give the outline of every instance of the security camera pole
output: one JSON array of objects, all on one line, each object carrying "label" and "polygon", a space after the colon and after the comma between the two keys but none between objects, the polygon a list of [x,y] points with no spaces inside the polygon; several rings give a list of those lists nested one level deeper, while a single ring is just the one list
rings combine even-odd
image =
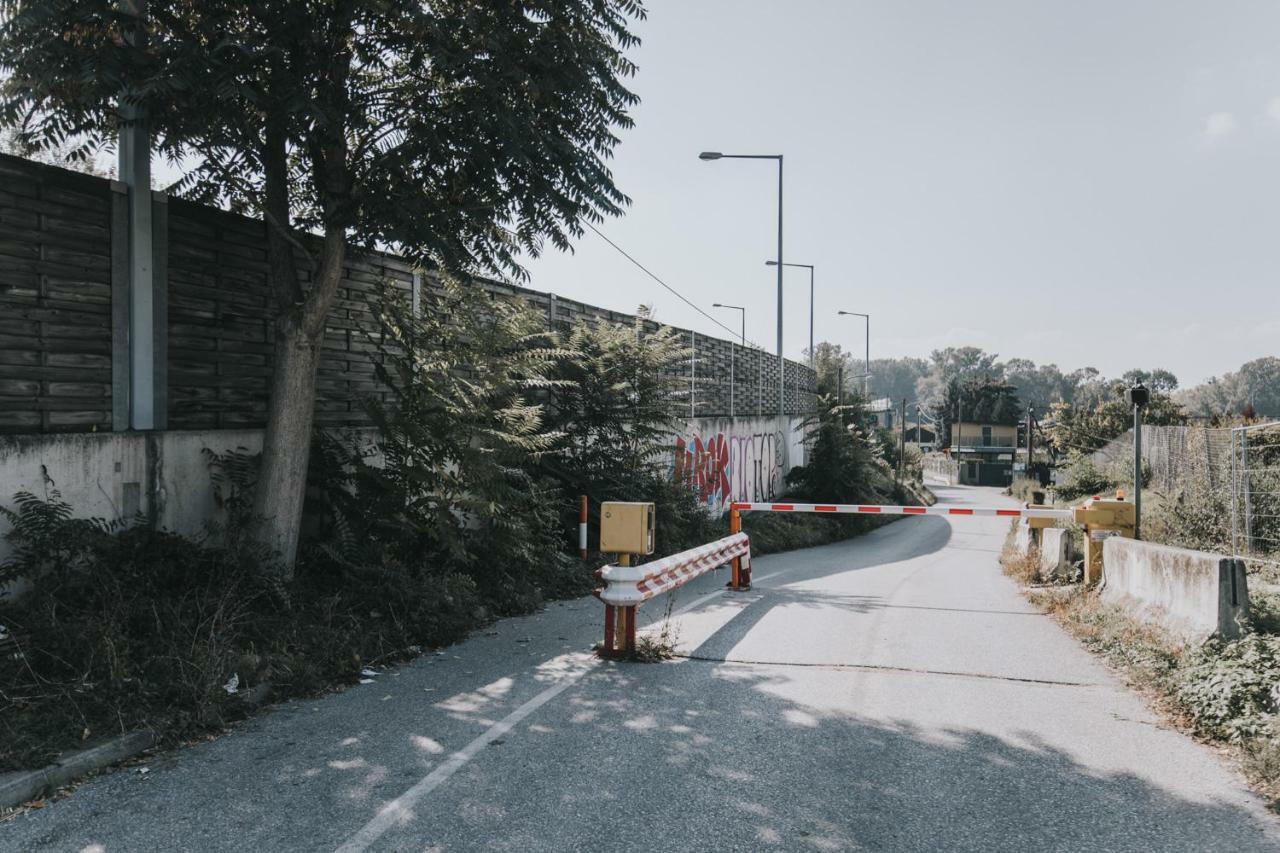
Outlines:
[{"label": "security camera pole", "polygon": [[1126,395],[1128,402],[1132,405],[1134,430],[1134,487],[1133,491],[1134,511],[1134,539],[1141,539],[1141,531],[1142,447],[1142,409],[1149,401],[1149,390],[1140,383],[1128,389]]}]

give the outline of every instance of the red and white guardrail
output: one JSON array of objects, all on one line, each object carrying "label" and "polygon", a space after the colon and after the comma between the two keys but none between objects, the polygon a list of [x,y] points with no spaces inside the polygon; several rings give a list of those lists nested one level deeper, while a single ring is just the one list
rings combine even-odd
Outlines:
[{"label": "red and white guardrail", "polygon": [[1071,509],[932,506],[868,505],[777,502],[766,503],[756,502],[735,502],[730,505],[731,511],[743,512],[752,511],[812,513],[888,515],[981,516],[991,517],[1072,519]]},{"label": "red and white guardrail", "polygon": [[605,585],[594,593],[605,605],[605,635],[600,654],[607,657],[629,655],[635,648],[636,607],[654,597],[673,590],[712,570],[728,564],[733,567],[730,586],[737,590],[745,587],[750,571],[750,544],[746,533],[736,532],[720,540],[640,565],[608,565],[597,571],[596,575]]}]

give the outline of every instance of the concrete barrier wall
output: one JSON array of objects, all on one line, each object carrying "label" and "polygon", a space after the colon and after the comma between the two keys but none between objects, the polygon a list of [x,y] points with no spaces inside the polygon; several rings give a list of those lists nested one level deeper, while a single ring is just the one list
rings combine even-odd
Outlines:
[{"label": "concrete barrier wall", "polygon": [[1214,634],[1229,638],[1239,636],[1248,613],[1248,597],[1244,563],[1222,555],[1156,544],[1119,537],[1110,537],[1104,543],[1102,597],[1129,609],[1139,616],[1195,641],[1200,641]]},{"label": "concrete barrier wall", "polygon": [[1070,530],[1062,528],[1045,528],[1040,531],[1039,562],[1041,578],[1046,581],[1070,579],[1073,571]]}]

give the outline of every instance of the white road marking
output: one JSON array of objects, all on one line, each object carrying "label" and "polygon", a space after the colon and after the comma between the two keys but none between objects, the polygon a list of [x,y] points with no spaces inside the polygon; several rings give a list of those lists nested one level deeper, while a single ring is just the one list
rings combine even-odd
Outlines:
[{"label": "white road marking", "polygon": [[411,817],[413,806],[446,781],[488,745],[510,731],[524,719],[576,683],[600,661],[592,657],[580,670],[567,675],[517,708],[447,759],[430,773],[398,797],[382,807],[376,816],[338,848],[334,853],[362,853],[396,824]]},{"label": "white road marking", "polygon": [[[426,776],[398,797],[382,807],[376,816],[338,848],[334,853],[362,853],[398,823],[411,817],[413,806],[446,781],[488,745],[510,731],[523,720],[580,680],[600,660],[592,658],[590,663],[533,697],[451,756]],[[723,594],[726,590],[721,588],[693,600],[673,611],[673,616],[688,612]],[[783,573],[778,571],[755,579],[763,581]]]}]

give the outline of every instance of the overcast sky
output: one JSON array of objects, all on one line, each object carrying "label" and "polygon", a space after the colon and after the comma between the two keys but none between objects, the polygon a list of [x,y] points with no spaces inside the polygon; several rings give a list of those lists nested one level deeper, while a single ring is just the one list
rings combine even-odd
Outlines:
[{"label": "overcast sky", "polygon": [[[648,0],[634,89],[643,99],[616,155],[614,175],[634,202],[626,216],[603,224],[602,231],[697,303],[730,302],[747,306],[747,336],[774,348],[774,258],[776,167],[768,161],[699,162],[699,150],[786,156],[785,258],[817,266],[816,336],[862,352],[862,320],[834,316],[838,308],[872,314],[872,356],[926,356],[933,347],[968,344],[1070,368],[1091,365],[1112,376],[1134,366],[1170,368],[1187,386],[1280,348],[1280,4],[1265,2],[902,0]],[[659,320],[708,332],[719,331],[643,275],[590,231],[569,255],[553,251],[529,264],[534,287],[623,311],[652,301]],[[787,277],[785,352],[797,359],[808,340],[808,271],[790,270]]]}]

